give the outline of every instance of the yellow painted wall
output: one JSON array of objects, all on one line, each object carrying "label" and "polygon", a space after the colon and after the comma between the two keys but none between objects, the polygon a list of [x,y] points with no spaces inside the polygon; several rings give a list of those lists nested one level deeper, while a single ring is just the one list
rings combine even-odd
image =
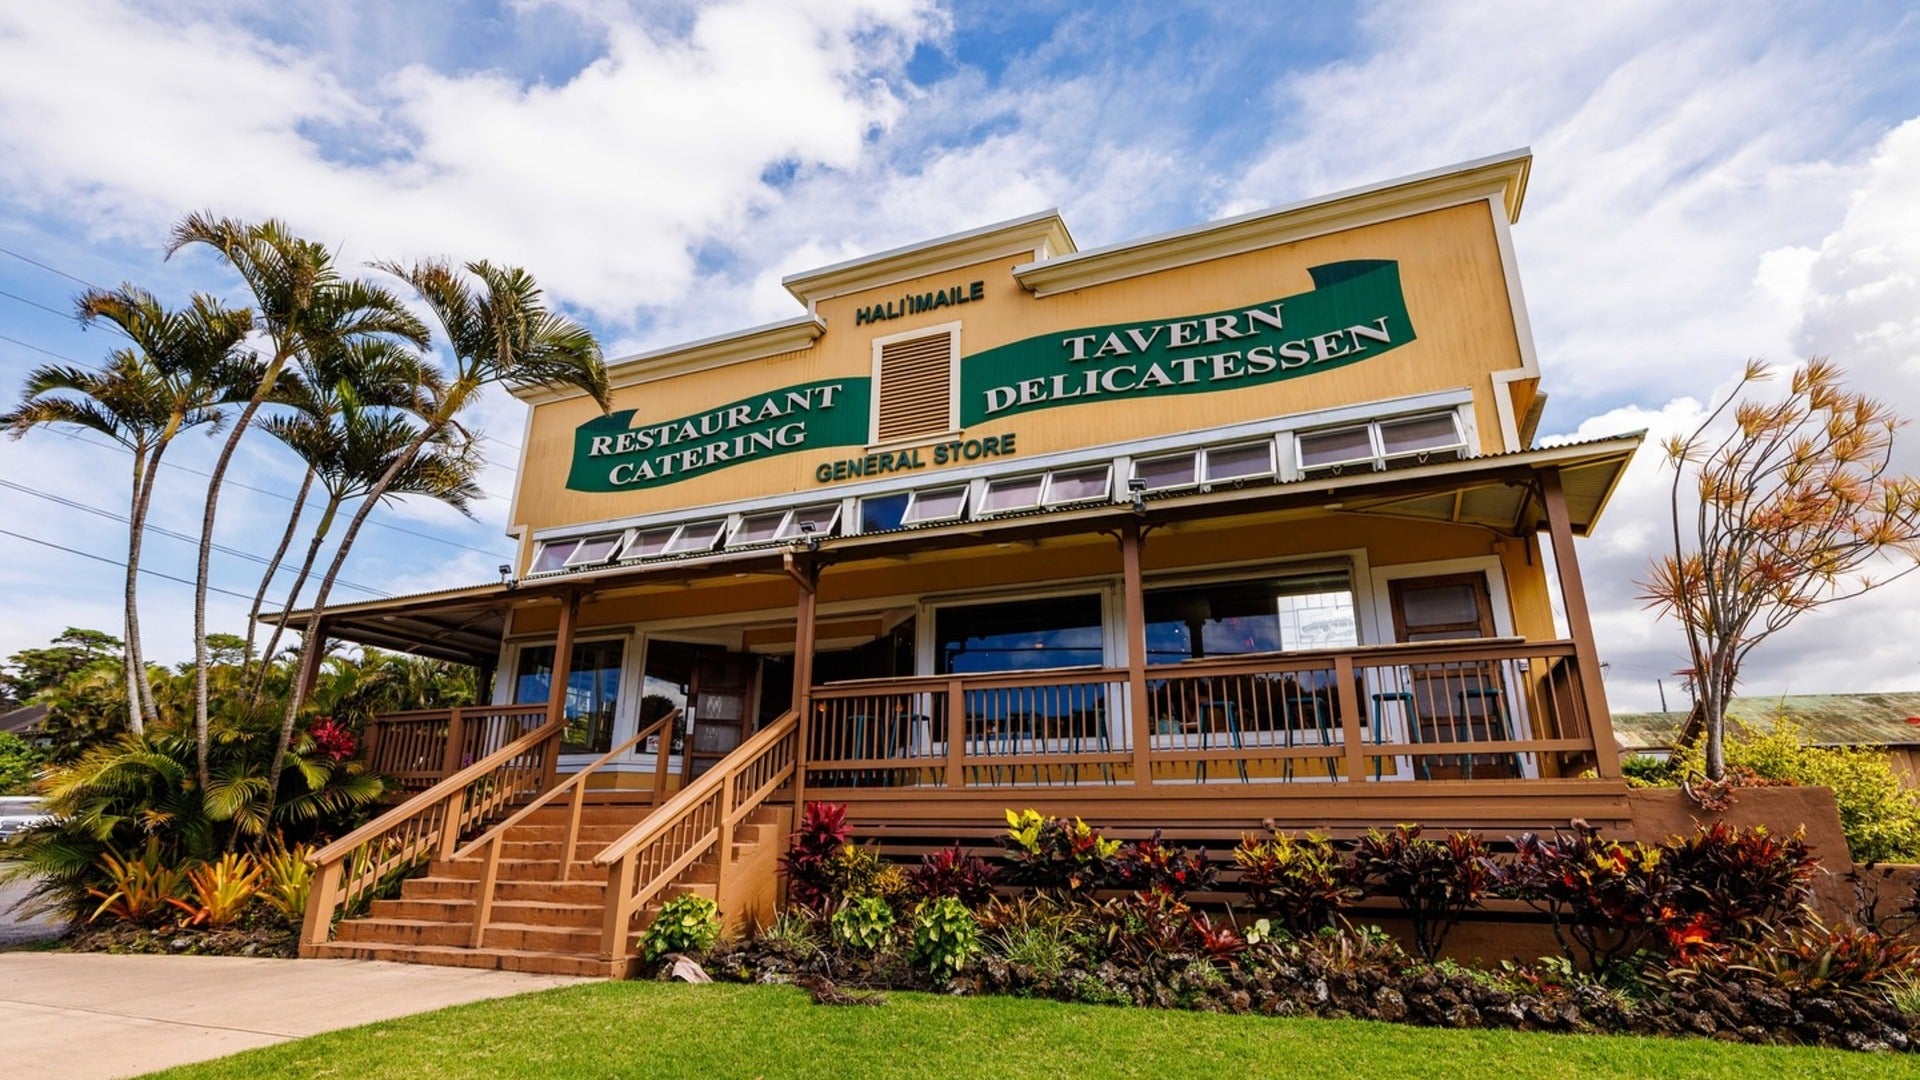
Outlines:
[{"label": "yellow painted wall", "polygon": [[[636,425],[691,415],[741,398],[821,378],[870,376],[874,338],[959,320],[962,357],[1018,340],[1099,325],[1168,319],[1250,305],[1312,290],[1308,267],[1347,259],[1397,260],[1416,340],[1377,357],[1284,381],[1205,393],[1138,398],[1127,395],[1029,412],[979,424],[963,433],[968,437],[1017,433],[1019,458],[1428,392],[1470,387],[1482,450],[1502,448],[1490,372],[1522,367],[1493,219],[1486,203],[1472,203],[1036,299],[1010,273],[1032,255],[1022,250],[972,266],[819,302],[827,332],[809,349],[622,388],[615,392],[614,410],[637,409]],[[540,529],[796,492],[834,496],[837,485],[815,482],[816,465],[866,453],[858,446],[825,447],[750,461],[677,483],[613,493],[578,493],[565,488],[576,427],[598,414],[591,402],[579,398],[536,406],[519,473],[515,524]],[[984,300],[858,327],[856,308],[928,290],[983,280]],[[903,476],[903,484],[918,484],[938,475],[930,468]]]}]

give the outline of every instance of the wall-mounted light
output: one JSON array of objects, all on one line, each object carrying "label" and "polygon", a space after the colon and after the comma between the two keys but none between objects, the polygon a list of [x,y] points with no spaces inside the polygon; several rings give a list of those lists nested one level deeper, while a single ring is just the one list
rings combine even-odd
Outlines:
[{"label": "wall-mounted light", "polygon": [[500,579],[500,584],[504,587],[510,589],[515,588],[518,583],[511,578],[512,568],[510,564],[500,564],[497,569]]},{"label": "wall-mounted light", "polygon": [[1133,511],[1137,514],[1144,514],[1144,495],[1146,491],[1147,484],[1144,478],[1135,477],[1128,480],[1127,486]]},{"label": "wall-mounted light", "polygon": [[811,520],[800,521],[800,530],[809,551],[817,551],[821,539],[816,535],[817,523]]}]

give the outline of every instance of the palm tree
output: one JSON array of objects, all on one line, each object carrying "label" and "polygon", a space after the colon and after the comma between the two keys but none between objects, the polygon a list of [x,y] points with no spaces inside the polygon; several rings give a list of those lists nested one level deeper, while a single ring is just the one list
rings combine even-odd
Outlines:
[{"label": "palm tree", "polygon": [[294,236],[285,224],[276,220],[251,225],[198,212],[176,224],[167,251],[168,257],[193,244],[214,248],[243,281],[255,302],[260,330],[270,345],[270,354],[223,447],[210,476],[200,538],[194,598],[195,684],[193,697],[198,773],[203,786],[211,781],[209,769],[206,610],[211,547],[220,489],[240,439],[253,424],[254,417],[280,384],[288,364],[303,353],[365,338],[395,337],[425,349],[429,332],[388,289],[342,277],[335,268],[331,253],[322,245]]},{"label": "palm tree", "polygon": [[[420,413],[430,401],[429,390],[439,375],[411,351],[384,338],[363,338],[308,350],[295,357],[284,388],[276,397],[276,403],[292,409],[293,415],[312,424],[292,424],[292,430],[321,429],[334,422],[350,397],[364,406],[393,407]],[[295,537],[317,474],[315,462],[297,445],[288,444],[307,464],[284,531],[261,577],[249,610],[246,640],[251,651],[264,601]],[[262,654],[264,660],[255,678],[255,695],[281,631],[277,626]],[[271,433],[283,429],[260,424]]]},{"label": "palm tree", "polygon": [[[304,415],[271,418],[262,424],[305,460],[326,493],[326,502],[283,609],[293,609],[342,506],[356,498],[363,501],[355,520],[359,520],[374,502],[418,494],[443,502],[467,515],[472,501],[484,494],[473,480],[481,466],[472,440],[446,429],[429,447],[416,446],[419,427],[398,410],[365,408],[349,392],[342,396],[339,413],[331,422]],[[280,741],[282,752],[291,744],[298,707],[288,709],[282,719]],[[308,663],[304,654],[289,697],[299,693]],[[424,369],[418,387],[438,388],[438,374]],[[265,653],[272,655],[285,621],[268,639]],[[278,759],[269,776],[270,789],[277,790]]]},{"label": "palm tree", "polygon": [[236,389],[258,375],[257,363],[238,348],[252,327],[251,311],[227,308],[210,296],[196,295],[185,310],[169,311],[151,294],[130,284],[115,290],[89,290],[76,301],[82,323],[106,320],[132,344],[111,353],[105,366],[96,371],[61,365],[42,366],[29,374],[24,403],[0,421],[16,439],[36,425],[65,424],[95,431],[126,447],[133,455],[124,600],[126,671],[130,727],[138,734],[158,715],[140,641],[137,587],[145,524],[161,460],[169,444],[184,429],[220,422],[220,408],[234,400]]},{"label": "palm tree", "polygon": [[[454,360],[454,372],[424,416],[424,424],[407,449],[396,456],[356,513],[315,593],[306,624],[309,635],[318,626],[332,587],[371,508],[427,445],[456,427],[456,418],[487,385],[500,382],[510,386],[563,385],[582,388],[605,410],[609,404],[607,378],[599,344],[584,326],[550,309],[531,275],[521,268],[496,266],[486,261],[465,263],[468,278],[443,261],[424,261],[409,267],[388,263],[380,267],[410,282],[440,323]],[[318,651],[303,650],[302,663],[288,695],[286,725],[298,714]]]}]

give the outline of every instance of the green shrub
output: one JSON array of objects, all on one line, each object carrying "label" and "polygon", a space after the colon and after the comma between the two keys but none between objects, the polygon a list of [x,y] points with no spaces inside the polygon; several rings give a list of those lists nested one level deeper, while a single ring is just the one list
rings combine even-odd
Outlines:
[{"label": "green shrub", "polygon": [[292,847],[276,846],[262,853],[258,858],[263,874],[259,895],[288,925],[297,927],[303,919],[313,880],[313,868],[307,861],[313,850],[312,845],[300,844]]},{"label": "green shrub", "polygon": [[894,912],[885,900],[875,895],[851,899],[833,914],[829,922],[830,933],[836,945],[865,952],[876,952],[885,944],[896,923]]},{"label": "green shrub", "polygon": [[99,859],[98,876],[103,879],[100,885],[87,888],[88,895],[101,901],[92,911],[89,921],[96,921],[105,915],[116,921],[150,925],[169,911],[186,890],[189,864],[168,865],[157,838],[150,838],[139,857],[126,857],[109,848]]},{"label": "green shrub", "polygon": [[1620,763],[1621,770],[1630,787],[1641,788],[1671,786],[1675,783],[1671,761],[1640,754],[1635,754],[1622,759]]},{"label": "green shrub", "polygon": [[[1786,717],[1780,717],[1765,734],[1731,723],[1724,749],[1730,774],[1746,773],[1759,779],[1802,786],[1825,786],[1833,791],[1850,852],[1855,862],[1920,862],[1920,791],[1904,788],[1884,754],[1871,748],[1825,748],[1808,746],[1803,729]],[[1697,746],[1677,754],[1676,775],[1701,770],[1701,749]]]},{"label": "green shrub", "polygon": [[953,978],[979,949],[977,924],[971,912],[956,898],[944,897],[922,903],[915,911],[912,959],[938,978]]},{"label": "green shrub", "polygon": [[36,745],[11,732],[0,732],[0,795],[22,795],[31,793],[40,770],[48,763],[47,754]]},{"label": "green shrub", "polygon": [[643,958],[651,965],[670,953],[700,954],[710,950],[719,936],[720,926],[717,909],[714,901],[694,893],[684,893],[666,902],[643,935]]},{"label": "green shrub", "polygon": [[760,928],[756,936],[758,941],[781,948],[793,957],[811,957],[821,950],[821,937],[817,922],[808,909],[796,905],[779,911],[770,923]]}]

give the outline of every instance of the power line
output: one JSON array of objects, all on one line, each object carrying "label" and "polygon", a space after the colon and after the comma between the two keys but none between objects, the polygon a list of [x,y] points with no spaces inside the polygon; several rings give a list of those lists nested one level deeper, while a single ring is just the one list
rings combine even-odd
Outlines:
[{"label": "power line", "polygon": [[[375,520],[369,516],[367,524],[422,539],[498,558],[509,558],[496,551],[492,551],[442,537]],[[224,482],[230,486],[265,495],[290,503],[294,501],[293,497],[281,492],[230,479]],[[88,439],[77,433],[54,429],[66,438],[100,448],[130,453],[128,449],[116,444]],[[164,461],[162,467],[176,469],[211,479],[210,473],[171,461]]]},{"label": "power line", "polygon": [[79,365],[84,363],[71,357],[4,335],[0,335],[0,340],[58,359]]},{"label": "power line", "polygon": [[22,296],[0,289],[0,297],[4,297],[50,313],[63,318],[73,318],[72,313],[62,311]]},{"label": "power line", "polygon": [[[130,524],[128,516],[0,477],[0,486],[124,524]],[[211,550],[250,561],[262,566],[269,565],[270,559],[245,550],[216,543],[210,545]],[[192,536],[148,523],[143,531],[197,545],[198,539]],[[390,594],[336,577],[335,584],[380,598],[388,598]],[[293,572],[293,568],[283,562],[276,572]]]},{"label": "power line", "polygon": [[0,247],[0,254],[7,255],[36,267],[90,288],[99,288],[92,283],[54,267],[14,251]]},{"label": "power line", "polygon": [[[0,527],[0,534],[99,562],[125,569],[126,562],[109,558]],[[191,586],[197,584],[193,580],[180,577],[141,566],[140,573]],[[210,585],[208,590],[250,602],[251,596]]]}]

